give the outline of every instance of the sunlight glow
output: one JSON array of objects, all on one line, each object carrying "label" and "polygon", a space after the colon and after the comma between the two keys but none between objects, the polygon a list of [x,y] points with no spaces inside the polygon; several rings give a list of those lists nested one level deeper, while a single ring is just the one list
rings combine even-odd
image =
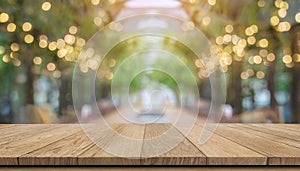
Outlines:
[{"label": "sunlight glow", "polygon": [[153,1],[145,0],[131,0],[125,3],[125,5],[126,7],[131,8],[177,8],[181,6],[181,3],[179,1],[175,0],[162,0],[164,1],[158,0],[151,0]]}]

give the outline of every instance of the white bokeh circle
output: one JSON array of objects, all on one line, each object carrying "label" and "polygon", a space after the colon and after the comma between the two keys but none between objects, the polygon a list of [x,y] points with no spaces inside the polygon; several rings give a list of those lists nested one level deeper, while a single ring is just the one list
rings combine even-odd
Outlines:
[{"label": "white bokeh circle", "polygon": [[[161,135],[148,139],[133,139],[120,134],[112,128],[111,124],[106,122],[101,113],[98,107],[95,95],[95,83],[97,71],[97,67],[87,68],[86,63],[87,59],[94,58],[98,63],[98,68],[101,62],[112,49],[121,42],[136,36],[157,36],[170,38],[183,44],[191,50],[204,64],[208,61],[214,61],[216,57],[210,50],[210,44],[206,37],[189,22],[183,21],[173,17],[156,14],[146,14],[129,17],[110,24],[106,27],[95,34],[87,43],[79,56],[74,72],[72,92],[75,111],[81,125],[88,137],[97,145],[107,152],[120,157],[141,157],[134,154],[125,153],[126,151],[118,150],[120,146],[124,148],[132,148],[133,151],[135,146],[130,146],[129,144],[143,143],[145,148],[157,147],[157,149],[147,150],[140,156],[145,157],[151,157],[159,155],[168,151],[184,140],[184,136],[189,133],[197,120],[198,108],[198,104],[193,110],[194,115],[188,119],[180,113],[178,118],[172,122],[173,126]],[[203,128],[209,128],[210,131],[202,131],[200,143],[205,143],[209,138],[217,127],[217,124],[208,124],[211,123],[219,123],[221,119],[223,110],[223,105],[225,101],[225,94],[223,88],[220,83],[220,80],[225,80],[224,75],[216,71],[209,76],[212,92],[212,99],[210,111]],[[91,105],[91,110],[96,119],[88,121],[81,118],[81,108],[87,104]],[[184,91],[184,82],[177,78],[176,73],[169,73],[167,67],[154,66],[153,68],[166,73],[175,79],[179,86],[180,91]],[[114,99],[114,92],[118,89],[127,89],[133,76],[129,76],[128,82],[124,86],[119,87],[112,84],[112,94]],[[196,81],[191,72],[191,78],[194,82],[193,91],[198,95],[198,89]],[[136,67],[136,74],[150,67],[150,66],[140,66]],[[155,49],[151,49],[147,52],[163,53],[165,55],[169,55],[172,53],[168,53]],[[182,69],[190,72],[186,66],[182,63]],[[181,63],[175,56],[173,62]],[[178,128],[182,135],[178,135]],[[185,123],[184,127],[179,125]],[[149,23],[152,23],[150,27]]]}]

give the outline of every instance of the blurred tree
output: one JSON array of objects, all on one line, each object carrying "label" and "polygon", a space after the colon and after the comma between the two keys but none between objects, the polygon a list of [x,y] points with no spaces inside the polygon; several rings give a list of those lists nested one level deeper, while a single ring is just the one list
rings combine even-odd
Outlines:
[{"label": "blurred tree", "polygon": [[[246,1],[240,1],[236,0],[232,1],[227,0],[219,1],[207,1],[199,0],[197,1],[185,1],[184,7],[188,12],[196,26],[200,27],[211,40],[217,44],[216,49],[220,55],[220,70],[227,73],[228,77],[227,87],[228,85],[227,102],[234,107],[234,113],[240,113],[243,111],[242,102],[243,90],[242,85],[250,88],[249,92],[252,100],[254,102],[255,91],[251,87],[251,82],[256,80],[251,78],[263,79],[267,81],[267,88],[270,94],[270,101],[269,106],[272,108],[277,107],[277,101],[275,96],[276,86],[280,84],[276,80],[277,66],[283,62],[286,67],[290,68],[295,65],[287,48],[291,39],[286,33],[289,32],[294,22],[299,23],[299,19],[295,21],[297,14],[299,16],[299,2],[294,0],[288,1],[277,0],[273,1],[258,0]],[[242,55],[242,59],[235,57],[240,55],[235,52],[236,45],[244,45]],[[295,88],[291,96],[297,94]],[[221,66],[224,59],[227,64]]]},{"label": "blurred tree", "polygon": [[[33,83],[35,79],[42,75],[48,76],[57,80],[60,85],[60,104],[59,111],[61,114],[63,107],[67,107],[66,102],[66,95],[71,94],[71,90],[69,86],[71,74],[69,68],[73,66],[76,59],[87,39],[89,38],[98,30],[111,20],[106,9],[109,4],[98,1],[81,0],[65,1],[56,0],[52,1],[34,1],[28,0],[22,1],[14,0],[0,1],[0,46],[2,63],[12,63],[4,65],[11,66],[0,69],[1,79],[6,79],[4,83],[10,83],[5,76],[9,75],[11,79],[17,79],[16,75],[23,75],[25,79],[24,87],[25,97],[24,105],[35,104]],[[11,67],[20,68],[24,68],[24,73],[9,72],[16,70]],[[5,92],[10,95],[12,90],[3,88],[0,92]],[[61,77],[62,74],[68,74],[68,76]],[[21,87],[24,85],[18,85]]]}]

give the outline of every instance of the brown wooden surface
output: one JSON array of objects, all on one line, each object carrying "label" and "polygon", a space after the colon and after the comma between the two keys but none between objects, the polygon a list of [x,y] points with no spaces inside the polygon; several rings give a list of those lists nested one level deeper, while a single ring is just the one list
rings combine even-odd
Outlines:
[{"label": "brown wooden surface", "polygon": [[[78,156],[78,165],[114,165],[118,164],[129,165],[140,165],[140,156],[142,148],[142,141],[144,134],[145,125],[133,124],[114,124],[110,127],[119,134],[125,137],[130,138],[137,140],[142,140],[133,142],[135,143],[130,143],[122,144],[119,142],[117,137],[112,135],[107,135],[110,137],[101,138],[101,145],[108,147],[113,147],[119,149],[117,150],[122,150],[120,154],[127,154],[130,158],[121,157],[117,157],[103,150],[99,147],[97,145],[93,144],[91,148],[85,151]],[[99,130],[98,133],[99,135]]]},{"label": "brown wooden surface", "polygon": [[[200,144],[199,141],[202,131],[211,131],[205,130],[203,125],[195,125],[189,134],[185,137],[181,131],[187,126],[184,124],[174,127],[170,124],[112,124],[111,127],[116,133],[129,138],[137,140],[131,143],[130,141],[124,144],[119,143],[117,137],[102,129],[92,129],[92,134],[99,135],[98,139],[102,146],[115,148],[112,150],[120,150],[121,153],[130,155],[130,158],[121,157],[115,156],[103,150],[92,142],[79,125],[73,124],[28,125],[0,125],[0,165],[105,165],[213,165],[300,165],[300,125],[264,124],[220,124],[218,128],[211,137],[205,144]],[[149,156],[146,154],[157,153],[163,150],[160,144],[167,145],[178,139],[183,139],[175,147],[168,151],[157,156]],[[169,135],[164,139],[158,139],[152,142],[148,139],[154,138],[165,133],[169,130]]]},{"label": "brown wooden surface", "polygon": [[[206,157],[190,140],[185,138],[179,131],[170,124],[147,124],[146,127],[144,137],[144,142],[142,151],[141,155],[142,159],[142,164],[149,165],[206,165]],[[171,150],[158,156],[149,156],[146,154],[151,154],[152,150],[156,154],[160,154],[165,149],[164,145],[170,146]],[[158,138],[154,140],[152,138],[158,137],[164,133],[168,135],[163,138]],[[176,141],[180,142],[177,145],[173,142],[178,142]],[[173,143],[176,147],[172,148]],[[180,141],[182,137],[183,141]],[[161,144],[164,144],[163,148]]]}]

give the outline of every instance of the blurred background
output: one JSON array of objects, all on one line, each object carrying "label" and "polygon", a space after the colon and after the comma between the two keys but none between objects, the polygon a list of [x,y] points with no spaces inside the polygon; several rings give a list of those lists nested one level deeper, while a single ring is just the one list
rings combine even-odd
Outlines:
[{"label": "blurred background", "polygon": [[[193,95],[186,94],[186,103],[195,103],[200,107],[199,116],[206,116],[209,112],[211,96],[211,87],[208,74],[217,70],[224,73],[226,77],[226,82],[222,83],[227,93],[224,115],[221,122],[262,123],[300,123],[300,0],[155,0],[151,1],[143,0],[53,0],[49,1],[15,0],[0,0],[0,123],[73,123],[78,122],[74,110],[72,98],[72,79],[74,67],[80,53],[88,40],[98,31],[106,26],[116,30],[123,28],[117,25],[109,25],[110,22],[135,14],[155,11],[162,14],[174,16],[183,20],[190,21],[181,29],[197,28],[202,31],[212,44],[211,48],[216,54],[218,58],[218,64],[210,63],[205,66],[194,55],[189,49],[178,42],[167,38],[160,38],[155,41],[157,45],[181,57],[190,67],[197,79],[198,88],[200,99],[192,99]],[[96,83],[96,94],[98,104],[103,114],[108,116],[116,110],[111,100],[111,81],[118,66],[131,54],[148,46],[153,40],[146,37],[141,37],[124,41],[118,45],[108,54],[109,58],[101,62],[99,70],[97,60],[90,59],[85,66],[81,67],[82,72],[88,72],[88,68],[98,69],[99,79]],[[161,98],[159,94],[155,98],[155,104],[143,96],[154,87],[162,90],[168,94],[168,103],[173,104],[178,103],[178,89],[176,81],[162,73],[152,72],[144,72],[132,81],[130,89],[132,103],[145,108],[151,103],[159,108]],[[89,104],[82,106],[80,116],[88,119],[91,111]],[[153,58],[154,63],[166,66],[171,58]],[[179,66],[168,66],[172,70],[177,71]],[[124,69],[129,73],[132,65]],[[138,65],[142,62],[136,60],[133,64]],[[180,73],[183,78],[187,77],[184,72]]]}]

